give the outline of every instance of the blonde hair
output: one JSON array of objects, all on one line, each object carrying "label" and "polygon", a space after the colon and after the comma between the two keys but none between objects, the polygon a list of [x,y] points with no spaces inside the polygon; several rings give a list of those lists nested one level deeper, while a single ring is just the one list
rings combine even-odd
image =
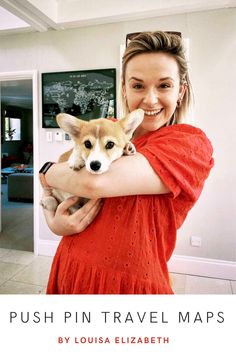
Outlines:
[{"label": "blonde hair", "polygon": [[159,52],[166,53],[175,58],[179,69],[180,85],[186,85],[186,91],[179,107],[176,102],[176,109],[174,115],[170,120],[169,124],[177,124],[182,123],[185,121],[193,101],[193,93],[189,77],[187,62],[185,56],[185,52],[181,37],[175,34],[158,31],[155,32],[142,32],[134,37],[129,43],[123,55],[122,62],[121,84],[120,91],[120,95],[122,114],[126,115],[129,111],[127,103],[122,93],[122,87],[125,82],[125,76],[127,63],[135,56],[140,54],[154,52]]}]

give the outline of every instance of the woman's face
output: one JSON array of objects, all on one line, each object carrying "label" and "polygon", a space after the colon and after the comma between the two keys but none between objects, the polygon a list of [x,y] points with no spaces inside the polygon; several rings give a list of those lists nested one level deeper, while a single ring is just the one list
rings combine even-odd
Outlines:
[{"label": "woman's face", "polygon": [[123,92],[126,98],[129,111],[132,111],[138,108],[142,108],[145,113],[144,119],[140,126],[136,129],[135,136],[143,135],[147,132],[154,131],[165,125],[172,116],[175,110],[178,99],[183,97],[185,90],[185,86],[180,85],[180,80],[178,66],[176,60],[171,56],[164,53],[159,52],[155,53],[145,53],[134,56],[126,65],[125,80],[123,87]]}]

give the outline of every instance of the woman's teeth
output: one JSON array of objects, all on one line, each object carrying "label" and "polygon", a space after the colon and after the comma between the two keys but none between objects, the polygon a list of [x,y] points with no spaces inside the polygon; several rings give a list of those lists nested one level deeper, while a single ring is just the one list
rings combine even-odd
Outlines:
[{"label": "woman's teeth", "polygon": [[144,111],[145,113],[145,115],[152,116],[156,115],[161,112],[162,109],[158,109],[160,110],[152,111]]}]

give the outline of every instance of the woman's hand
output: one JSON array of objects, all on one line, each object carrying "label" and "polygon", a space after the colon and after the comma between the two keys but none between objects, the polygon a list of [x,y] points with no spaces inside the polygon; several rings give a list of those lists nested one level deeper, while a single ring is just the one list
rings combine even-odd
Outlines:
[{"label": "woman's hand", "polygon": [[89,200],[86,204],[73,214],[69,213],[68,209],[72,206],[78,201],[79,197],[72,197],[67,199],[58,205],[56,212],[43,209],[44,214],[48,225],[51,231],[59,236],[64,235],[71,235],[79,233],[86,229],[95,218],[99,212],[101,208],[102,204],[102,200],[100,199]]}]

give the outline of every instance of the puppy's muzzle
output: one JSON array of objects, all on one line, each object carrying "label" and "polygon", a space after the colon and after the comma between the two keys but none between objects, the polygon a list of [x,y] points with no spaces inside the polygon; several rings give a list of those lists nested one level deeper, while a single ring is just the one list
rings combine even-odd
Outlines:
[{"label": "puppy's muzzle", "polygon": [[101,162],[96,160],[97,161],[92,161],[90,164],[91,171],[92,170],[96,172],[100,170],[99,169],[101,168]]}]

